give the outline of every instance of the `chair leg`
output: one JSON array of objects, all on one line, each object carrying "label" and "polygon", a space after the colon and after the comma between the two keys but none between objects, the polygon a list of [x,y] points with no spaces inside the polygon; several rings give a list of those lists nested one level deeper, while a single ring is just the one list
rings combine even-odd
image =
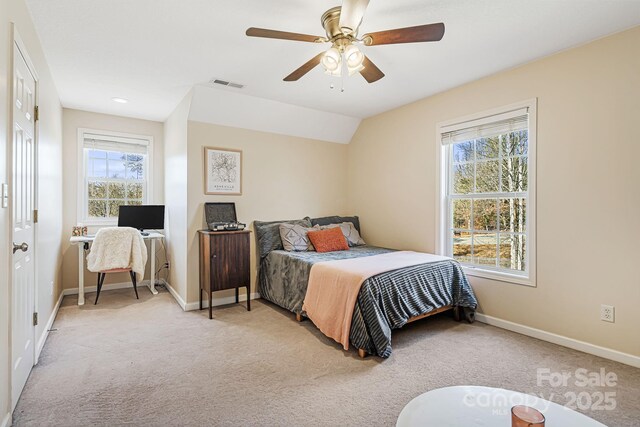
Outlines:
[{"label": "chair leg", "polygon": [[130,271],[130,274],[134,289],[136,295],[136,299],[139,299],[137,288],[137,282],[135,273],[132,271]]},{"label": "chair leg", "polygon": [[102,286],[106,275],[106,273],[98,273],[97,284],[97,288],[96,299],[94,303],[94,305],[98,305],[97,304]]},{"label": "chair leg", "polygon": [[208,293],[208,300],[209,307],[208,305],[209,315],[209,319],[212,319],[212,290],[210,289]]}]

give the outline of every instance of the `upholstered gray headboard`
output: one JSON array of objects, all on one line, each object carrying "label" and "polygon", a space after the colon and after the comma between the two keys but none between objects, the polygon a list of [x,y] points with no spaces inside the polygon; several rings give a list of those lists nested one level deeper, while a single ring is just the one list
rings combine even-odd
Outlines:
[{"label": "upholstered gray headboard", "polygon": [[353,223],[358,232],[361,233],[360,225],[358,216],[349,216],[345,217],[339,216],[328,216],[326,217],[312,218],[306,217],[311,223],[311,225],[320,225],[320,226],[332,224],[336,224],[344,222],[349,222]]},{"label": "upholstered gray headboard", "polygon": [[309,218],[303,218],[305,219],[287,220],[265,222],[257,220],[253,222],[256,235],[256,242],[259,254],[261,259],[267,256],[270,251],[283,249],[279,228],[280,224],[285,223],[295,224],[310,228],[312,225]]}]

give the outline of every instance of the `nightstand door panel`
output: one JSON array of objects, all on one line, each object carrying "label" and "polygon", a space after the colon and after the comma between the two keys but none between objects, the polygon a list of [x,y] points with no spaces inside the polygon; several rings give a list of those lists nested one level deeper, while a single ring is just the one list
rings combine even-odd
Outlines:
[{"label": "nightstand door panel", "polygon": [[211,290],[215,291],[245,286],[249,283],[249,263],[248,256],[249,233],[241,234],[223,234],[210,236],[211,244],[211,278],[212,276]]}]

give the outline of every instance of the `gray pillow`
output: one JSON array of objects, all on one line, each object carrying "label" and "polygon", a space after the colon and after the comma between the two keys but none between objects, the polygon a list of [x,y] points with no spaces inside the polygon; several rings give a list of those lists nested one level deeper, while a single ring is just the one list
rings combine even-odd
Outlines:
[{"label": "gray pillow", "polygon": [[320,225],[320,226],[332,224],[339,224],[345,222],[349,222],[353,223],[357,231],[361,233],[360,225],[358,216],[343,217],[339,216],[329,216],[325,217],[313,218],[305,217],[310,221],[312,225]]},{"label": "gray pillow", "polygon": [[262,221],[254,221],[254,227],[256,234],[256,242],[259,253],[261,259],[267,256],[270,251],[277,250],[282,250],[283,247],[279,231],[279,225],[283,223],[287,223],[299,225],[306,227],[311,227],[312,225],[308,219],[301,219],[297,220],[287,220],[266,222]]},{"label": "gray pillow", "polygon": [[322,229],[334,228],[339,227],[347,241],[349,246],[352,247],[366,244],[355,227],[353,223],[349,222],[344,222],[339,224],[331,224],[319,227]]},{"label": "gray pillow", "polygon": [[310,227],[305,227],[295,224],[283,223],[279,225],[280,236],[283,246],[286,251],[314,251],[315,249],[309,239],[307,233],[311,230],[320,230],[319,226]]}]

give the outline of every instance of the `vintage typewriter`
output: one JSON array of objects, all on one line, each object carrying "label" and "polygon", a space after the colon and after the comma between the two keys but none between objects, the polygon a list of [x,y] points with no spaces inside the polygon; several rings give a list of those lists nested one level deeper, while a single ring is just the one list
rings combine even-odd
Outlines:
[{"label": "vintage typewriter", "polygon": [[223,203],[225,202],[215,203],[205,203],[204,213],[206,222],[210,231],[237,231],[246,229],[246,224],[237,221],[235,203]]}]

